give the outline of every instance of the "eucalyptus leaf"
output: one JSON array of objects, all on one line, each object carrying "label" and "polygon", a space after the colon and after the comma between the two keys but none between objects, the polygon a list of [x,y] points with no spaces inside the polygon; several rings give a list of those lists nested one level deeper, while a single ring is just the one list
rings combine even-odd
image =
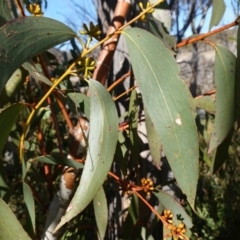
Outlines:
[{"label": "eucalyptus leaf", "polygon": [[14,104],[4,109],[0,112],[0,130],[1,134],[0,143],[0,154],[3,150],[3,149],[8,137],[11,130],[14,125],[23,106],[22,104]]},{"label": "eucalyptus leaf", "polygon": [[147,110],[150,118],[155,127],[162,145],[165,154],[169,162],[175,177],[181,189],[186,195],[191,207],[194,208],[194,204],[198,177],[198,159],[199,155],[198,144],[198,137],[194,117],[192,111],[192,100],[186,86],[179,76],[179,68],[172,54],[164,45],[161,40],[144,30],[132,28],[122,31],[126,41],[135,77],[138,85],[142,94],[144,106]]},{"label": "eucalyptus leaf", "polygon": [[101,186],[103,185],[111,166],[113,159],[116,147],[118,136],[118,116],[116,108],[111,96],[104,87],[98,82],[94,80],[89,80],[90,94],[90,129],[88,143],[89,141],[87,156],[79,185],[67,210],[55,230],[56,231],[62,226],[82,211],[91,202]]},{"label": "eucalyptus leaf", "polygon": [[9,6],[10,3],[9,0],[0,0],[0,27],[4,25],[7,22],[11,20],[12,20],[11,14]]},{"label": "eucalyptus leaf", "polygon": [[95,217],[99,233],[101,239],[105,239],[104,238],[106,232],[108,221],[108,207],[106,197],[104,191],[105,190],[101,187],[98,191],[93,199],[93,204]]},{"label": "eucalyptus leaf", "polygon": [[35,78],[35,80],[44,82],[46,84],[50,86],[52,86],[52,82],[47,78],[46,78],[40,70],[31,63],[30,62],[26,62],[21,66],[28,71],[31,76]]},{"label": "eucalyptus leaf", "polygon": [[7,23],[0,28],[0,40],[1,44],[0,49],[0,94],[7,81],[16,69],[22,65],[25,61],[38,54],[54,46],[64,42],[76,36],[73,30],[64,24],[55,20],[49,18],[41,17],[26,17],[15,19]]},{"label": "eucalyptus leaf", "polygon": [[173,197],[166,193],[162,191],[158,191],[160,192],[154,193],[154,194],[158,199],[164,206],[167,209],[171,210],[171,211],[177,220],[179,217],[177,216],[180,216],[183,220],[184,224],[189,228],[191,228],[193,225],[192,220],[188,214],[187,214],[185,210]]},{"label": "eucalyptus leaf", "polygon": [[224,0],[213,0],[212,7],[212,12],[209,28],[209,32],[213,26],[217,26],[220,22],[224,14],[226,7]]},{"label": "eucalyptus leaf", "polygon": [[0,198],[0,239],[5,240],[32,240],[24,230],[22,226],[14,214],[6,203]]},{"label": "eucalyptus leaf", "polygon": [[223,141],[232,127],[235,119],[235,107],[234,103],[235,81],[235,74],[236,58],[234,54],[230,50],[223,46],[218,43],[215,47],[215,57],[214,74],[216,89],[216,111],[213,132],[210,141],[208,150],[208,154],[218,147]]},{"label": "eucalyptus leaf", "polygon": [[197,108],[200,108],[211,114],[214,114],[216,111],[216,102],[214,98],[210,96],[201,96],[203,97],[194,98],[194,102]]}]

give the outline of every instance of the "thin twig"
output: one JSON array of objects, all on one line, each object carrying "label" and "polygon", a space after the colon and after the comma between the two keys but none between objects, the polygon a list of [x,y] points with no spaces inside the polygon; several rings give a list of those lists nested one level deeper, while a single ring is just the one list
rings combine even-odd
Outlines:
[{"label": "thin twig", "polygon": [[115,101],[122,97],[133,90],[139,86],[137,86],[136,85],[132,87],[124,92],[113,99]]},{"label": "thin twig", "polygon": [[25,17],[26,16],[24,12],[24,10],[20,1],[21,0],[17,0],[15,1],[18,9],[20,13],[21,17]]},{"label": "thin twig", "polygon": [[128,72],[114,82],[112,85],[108,87],[107,91],[109,92],[119,84],[122,82],[128,77],[132,74],[132,71],[130,71]]},{"label": "thin twig", "polygon": [[177,44],[177,48],[179,48],[187,45],[193,43],[203,40],[205,38],[215,34],[221,32],[234,26],[240,25],[239,24],[238,20],[239,22],[240,17],[239,16],[236,20],[231,23],[219,28],[204,34],[202,34],[196,37],[186,39],[181,42]]}]

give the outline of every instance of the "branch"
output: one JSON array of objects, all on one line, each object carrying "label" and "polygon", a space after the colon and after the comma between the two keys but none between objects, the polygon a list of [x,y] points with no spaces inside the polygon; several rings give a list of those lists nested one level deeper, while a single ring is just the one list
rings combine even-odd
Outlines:
[{"label": "branch", "polygon": [[177,48],[179,48],[187,45],[193,43],[200,41],[201,41],[205,38],[215,34],[223,31],[234,26],[240,25],[239,24],[239,22],[238,22],[240,18],[240,15],[236,20],[231,23],[219,28],[204,34],[202,34],[196,37],[188,38],[177,44]]}]

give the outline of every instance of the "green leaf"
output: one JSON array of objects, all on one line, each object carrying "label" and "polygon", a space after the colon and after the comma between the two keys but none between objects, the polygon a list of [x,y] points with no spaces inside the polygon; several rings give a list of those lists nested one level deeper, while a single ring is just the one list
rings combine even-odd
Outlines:
[{"label": "green leaf", "polygon": [[158,135],[156,129],[153,124],[146,109],[144,111],[145,115],[145,119],[147,134],[148,142],[152,158],[153,163],[160,168],[161,158],[161,143]]},{"label": "green leaf", "polygon": [[212,7],[212,12],[209,28],[209,32],[213,26],[217,26],[220,22],[224,14],[226,7],[224,0],[213,0]]},{"label": "green leaf", "polygon": [[8,190],[9,188],[9,187],[6,181],[6,174],[5,169],[3,165],[3,161],[0,161],[0,198],[3,198]]},{"label": "green leaf", "polygon": [[25,62],[22,66],[23,68],[27,70],[32,77],[36,79],[35,80],[44,82],[46,84],[50,86],[52,86],[52,82],[47,78],[45,77],[41,71],[42,70],[36,69],[38,68],[34,66],[34,65],[29,62]]},{"label": "green leaf", "polygon": [[119,131],[118,134],[118,142],[116,148],[115,155],[114,159],[117,164],[124,175],[128,174],[127,173],[128,165],[128,158],[127,160],[128,154],[128,150],[126,142],[126,140],[122,131]]},{"label": "green leaf", "polygon": [[192,102],[187,89],[184,83],[179,77],[179,68],[174,58],[171,53],[158,38],[147,32],[141,29],[131,28],[123,31],[128,48],[135,76],[143,98],[144,105],[147,110],[151,120],[155,127],[162,145],[175,177],[181,189],[186,195],[191,207],[194,208],[194,204],[196,192],[196,188],[198,179],[198,154],[199,156],[197,131],[192,111]]},{"label": "green leaf", "polygon": [[[90,114],[90,101],[89,97],[82,93],[79,93],[75,92],[73,93],[69,93],[67,94],[69,98],[73,101],[76,106],[76,107],[80,107],[81,109],[89,120]],[[82,104],[82,103],[84,103],[83,107]]]},{"label": "green leaf", "polygon": [[9,102],[9,101],[13,100],[16,95],[17,92],[23,84],[23,77],[22,70],[18,68],[13,74],[7,82],[4,89],[3,90],[0,95],[0,106],[3,106]]},{"label": "green leaf", "polygon": [[14,214],[6,203],[0,198],[0,239],[5,240],[31,240],[31,239],[24,230],[22,226],[15,216]]},{"label": "green leaf", "polygon": [[191,228],[193,225],[192,220],[188,214],[187,214],[185,210],[173,197],[166,193],[162,191],[160,191],[156,193],[153,193],[164,206],[167,209],[171,210],[171,211],[177,220],[178,219],[179,214],[183,220],[184,224],[189,228]]},{"label": "green leaf", "polygon": [[72,167],[77,169],[79,168],[83,168],[83,164],[82,164],[71,159],[69,159],[65,156],[60,156],[60,154],[58,155],[53,155],[55,156],[47,155],[38,157],[30,161],[31,162],[37,161],[40,162],[48,164],[59,165],[67,166]]},{"label": "green leaf", "polygon": [[2,152],[8,137],[11,130],[17,119],[19,113],[23,105],[21,104],[14,104],[6,108],[0,112],[0,130],[1,134],[0,141],[0,153]]},{"label": "green leaf", "polygon": [[29,235],[33,238],[34,238],[35,232],[35,206],[33,196],[31,189],[27,183],[27,173],[29,170],[31,166],[30,162],[26,162],[22,161],[22,175],[23,183],[22,181],[24,203],[25,203],[26,208],[27,212],[26,220],[26,224],[25,228]]},{"label": "green leaf", "polygon": [[[169,5],[167,1],[162,1],[160,4],[155,7],[155,11],[152,14],[153,16],[157,21],[162,23],[165,29],[169,32],[171,31],[172,20],[171,13]],[[150,1],[153,5],[157,0],[150,0]]]},{"label": "green leaf", "polygon": [[8,0],[0,0],[0,27],[1,27],[6,23],[11,20],[12,20],[12,19],[9,7],[8,8],[8,4],[10,4]]},{"label": "green leaf", "polygon": [[228,150],[231,143],[231,141],[233,134],[233,130],[229,132],[229,133],[222,143],[217,147],[215,155],[213,161],[212,159],[211,170],[211,174],[214,174],[219,171],[227,159],[229,155]]},{"label": "green leaf", "polygon": [[26,227],[27,231],[31,237],[34,237],[35,227],[35,206],[32,192],[29,186],[23,180],[23,190],[24,202],[26,206],[27,212],[27,222]]},{"label": "green leaf", "polygon": [[138,112],[137,93],[135,88],[131,93],[131,97],[130,97],[128,114],[129,124],[129,134],[130,146],[131,156],[132,162],[137,169],[139,154],[139,141],[140,141],[137,130],[138,124]]},{"label": "green leaf", "polygon": [[239,68],[240,64],[240,29],[238,26],[237,39],[237,56],[238,56],[236,61],[235,78],[235,102],[236,108],[235,106],[236,115],[238,123],[238,129],[240,126],[240,66]]},{"label": "green leaf", "polygon": [[202,97],[194,98],[194,102],[197,108],[200,108],[211,114],[214,114],[216,111],[216,103],[214,98],[210,96],[204,96]]},{"label": "green leaf", "polygon": [[22,18],[18,18],[14,20],[9,22],[0,28],[0,40],[1,44],[0,49],[0,94],[7,81],[16,69],[22,65],[25,61],[38,54],[56,45],[64,42],[72,38],[77,35],[70,28],[62,23],[52,19],[43,17],[26,17]]},{"label": "green leaf", "polygon": [[98,191],[93,199],[94,212],[97,225],[99,233],[101,239],[104,239],[105,233],[107,228],[108,220],[108,209],[106,197],[104,191],[102,187],[98,190]]},{"label": "green leaf", "polygon": [[55,231],[59,229],[63,225],[82,211],[92,200],[97,192],[104,182],[112,163],[118,136],[118,116],[116,108],[111,96],[104,87],[98,82],[94,80],[89,80],[90,94],[90,129],[88,142],[89,144],[86,161],[80,181],[79,185],[73,198],[69,205],[65,215],[61,220],[61,221],[56,228]]},{"label": "green leaf", "polygon": [[216,89],[216,110],[215,119],[212,136],[211,137],[208,150],[208,154],[212,152],[225,138],[232,127],[235,119],[234,112],[235,111],[234,106],[234,100],[235,72],[236,58],[232,52],[224,46],[217,44],[215,47],[215,59],[214,74]]},{"label": "green leaf", "polygon": [[162,40],[166,47],[172,50],[176,50],[176,39],[175,37],[170,35],[165,32],[161,22],[155,19],[151,18],[148,21],[148,22],[150,29],[151,33],[157,37],[158,37]]}]

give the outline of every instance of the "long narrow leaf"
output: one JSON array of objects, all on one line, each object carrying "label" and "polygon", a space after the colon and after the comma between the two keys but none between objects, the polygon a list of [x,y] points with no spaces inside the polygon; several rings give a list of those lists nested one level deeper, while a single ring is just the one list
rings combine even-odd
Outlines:
[{"label": "long narrow leaf", "polygon": [[213,132],[210,141],[209,146],[208,153],[210,153],[222,143],[225,138],[232,127],[234,122],[235,117],[234,110],[235,112],[234,105],[235,77],[235,73],[236,57],[230,50],[223,46],[218,44],[215,48],[216,55],[215,56],[215,60],[214,73],[216,89],[216,110],[214,126]]},{"label": "long narrow leaf", "polygon": [[173,56],[160,40],[144,30],[133,28],[124,30],[124,34],[128,48],[135,76],[142,95],[144,104],[159,136],[161,142],[163,146],[163,150],[167,157],[175,177],[181,189],[187,196],[190,205],[194,208],[194,204],[196,192],[196,188],[198,179],[198,138],[194,118],[192,112],[192,103],[185,85],[178,75],[179,69]]},{"label": "long narrow leaf", "polygon": [[79,185],[73,198],[69,205],[65,215],[61,220],[61,221],[56,228],[55,231],[82,211],[92,200],[99,189],[102,185],[110,169],[112,163],[118,136],[118,117],[115,105],[110,95],[100,83],[94,80],[89,80],[90,94],[90,129],[88,142],[89,144],[86,161]]},{"label": "long narrow leaf", "polygon": [[23,105],[21,104],[14,104],[6,108],[2,111],[0,113],[0,130],[1,134],[0,141],[0,153],[1,153],[3,149],[9,134],[11,130],[17,119],[19,113]]},{"label": "long narrow leaf", "polygon": [[98,229],[101,239],[104,239],[105,233],[107,228],[108,220],[108,209],[106,197],[104,191],[105,190],[101,187],[98,191],[93,200],[94,211]]}]

